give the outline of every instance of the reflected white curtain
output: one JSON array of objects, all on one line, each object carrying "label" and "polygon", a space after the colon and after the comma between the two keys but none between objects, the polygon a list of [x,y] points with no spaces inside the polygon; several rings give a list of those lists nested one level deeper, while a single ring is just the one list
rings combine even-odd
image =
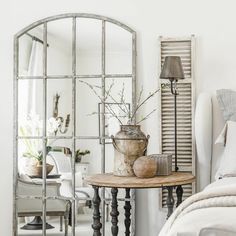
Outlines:
[{"label": "reflected white curtain", "polygon": [[[28,115],[32,112],[33,114],[37,113],[37,100],[41,99],[36,97],[38,96],[37,95],[36,86],[38,82],[34,79],[29,79],[25,80],[21,80],[19,84],[20,97],[19,98],[19,119],[20,123],[25,121],[26,120]],[[28,68],[26,75],[29,76],[37,76],[42,75],[42,65],[43,49],[43,45],[37,41],[33,40],[32,45],[31,54],[30,52]],[[23,168],[25,164],[24,162],[20,161],[19,161],[18,165],[19,173],[24,173]],[[24,145],[19,145],[19,152],[20,154],[24,152]]]},{"label": "reflected white curtain", "polygon": [[[33,40],[31,53],[29,61],[28,72],[28,76],[38,76],[43,74],[42,71],[42,69],[43,45],[37,41]],[[37,103],[36,104],[37,99],[36,95],[36,80],[29,80],[28,89],[28,96],[27,113],[31,112],[36,113],[36,109]]]},{"label": "reflected white curtain", "polygon": [[[19,90],[25,92],[21,92],[21,96],[20,100],[22,101],[19,107],[19,119],[23,120],[27,118],[27,116],[30,112],[37,113],[37,94],[36,87],[37,81],[32,79],[32,80],[29,79],[19,83]],[[27,72],[27,76],[42,76],[43,74],[42,64],[43,54],[43,45],[37,41],[33,39],[31,52],[30,54],[28,68]]]}]

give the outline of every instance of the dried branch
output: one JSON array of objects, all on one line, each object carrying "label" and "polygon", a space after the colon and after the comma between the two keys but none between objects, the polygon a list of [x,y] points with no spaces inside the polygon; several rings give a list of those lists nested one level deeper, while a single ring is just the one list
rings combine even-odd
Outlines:
[{"label": "dried branch", "polygon": [[[116,114],[114,110],[112,109],[110,105],[105,103],[106,99],[109,97],[114,101],[125,114],[127,113],[122,107],[120,103],[119,105],[119,101],[118,103],[115,98],[110,94],[111,90],[114,85],[114,80],[113,82],[109,87],[108,91],[105,90],[105,95],[104,99],[99,95],[95,89],[96,88],[101,89],[101,87],[96,85],[92,85],[87,82],[80,80],[78,81],[85,84],[86,84],[100,100],[101,102],[105,104],[106,107],[113,117],[114,116],[122,125],[122,123],[119,118]],[[97,114],[93,112],[93,113],[89,115],[92,115]]]},{"label": "dried branch", "polygon": [[141,121],[136,122],[136,124],[138,124],[149,118],[151,115],[152,114],[158,109],[154,109],[149,113],[145,116],[145,117],[140,120]]},{"label": "dried branch", "polygon": [[[122,125],[122,123],[119,118],[116,114],[114,110],[112,109],[110,104],[106,104],[105,102],[105,106],[111,115],[114,116]],[[96,112],[92,112],[92,113],[86,115],[89,116],[97,115],[100,113]],[[120,116],[123,117],[127,117],[125,116]],[[99,114],[104,114],[102,113],[101,113]]]},{"label": "dried branch", "polygon": [[97,92],[94,88],[98,88],[101,89],[101,87],[96,85],[92,85],[87,82],[80,80],[78,80],[78,81],[87,85],[93,92],[101,101],[102,103],[103,101],[103,99]]},{"label": "dried branch", "polygon": [[133,113],[130,120],[132,121],[137,112],[141,106],[145,104],[149,99],[153,97],[156,93],[160,91],[159,87],[158,89],[151,93],[150,94],[147,98],[142,101],[136,108]]},{"label": "dried branch", "polygon": [[[107,94],[107,91],[104,92],[108,95],[108,97],[110,97],[114,103],[116,103],[119,107],[121,111],[123,111],[124,113],[128,113],[125,111],[125,109],[123,109],[123,107],[121,105],[111,94]],[[123,104],[122,104],[123,105]],[[125,104],[124,105],[125,105]],[[126,107],[126,106],[125,106]]]},{"label": "dried branch", "polygon": [[114,78],[113,80],[107,91],[105,89],[105,95],[106,93],[105,97],[105,101],[107,99],[114,85]]},{"label": "dried branch", "polygon": [[99,113],[97,112],[93,112],[88,114],[87,115],[87,116],[91,116],[96,115]]},{"label": "dried branch", "polygon": [[142,86],[138,96],[137,105],[138,107],[139,105],[140,104],[143,92],[144,88],[143,90],[143,86]]},{"label": "dried branch", "polygon": [[[106,89],[104,98],[97,93],[96,89],[102,89],[102,87],[96,85],[92,85],[85,81],[79,80],[79,82],[86,84],[93,92],[105,106],[110,114],[118,120],[121,125],[122,123],[115,111],[112,109],[111,105],[105,102],[109,97],[119,108],[125,115],[122,117],[126,117],[129,119],[127,123],[132,124],[134,117],[137,113],[141,106],[143,106],[150,98],[154,97],[155,94],[161,90],[159,88],[153,92],[149,94],[149,96],[141,102],[141,98],[143,94],[144,88],[143,90],[143,85],[142,87],[139,94],[136,108],[135,109],[132,113],[132,115],[131,115],[126,103],[125,102],[124,94],[125,92],[125,87],[124,82],[121,91],[117,94],[120,98],[120,102],[119,102],[111,95],[111,91],[114,86],[114,79],[112,82],[107,91]],[[155,109],[143,118],[138,122],[135,123],[138,124],[147,119],[152,113],[156,111],[156,109]],[[94,112],[89,115],[92,115],[96,114],[98,113]]]},{"label": "dried branch", "polygon": [[120,100],[121,104],[125,99],[124,98],[124,88],[125,90],[124,82],[123,82],[121,91],[117,94],[120,96]]},{"label": "dried branch", "polygon": [[118,116],[117,115],[110,106],[109,104],[105,104],[105,106],[114,117],[118,120],[121,125],[122,125],[122,123]]},{"label": "dried branch", "polygon": [[130,111],[126,105],[125,98],[124,97],[125,85],[123,81],[122,88],[122,89],[118,94],[120,97],[120,101],[123,105],[124,103],[124,107],[126,111],[127,112],[123,112],[127,114],[128,114],[128,118],[130,118]]}]

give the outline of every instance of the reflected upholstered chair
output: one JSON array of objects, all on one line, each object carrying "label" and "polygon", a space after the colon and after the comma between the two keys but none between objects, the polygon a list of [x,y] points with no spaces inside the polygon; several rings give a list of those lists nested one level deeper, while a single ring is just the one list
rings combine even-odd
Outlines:
[{"label": "reflected upholstered chair", "polygon": [[[50,152],[49,155],[54,161],[57,171],[58,174],[61,174],[62,185],[60,189],[60,191],[61,195],[67,197],[72,197],[73,196],[72,187],[72,183],[71,162],[71,156],[67,155],[62,152]],[[90,207],[92,206],[93,190],[91,186],[84,186],[84,185],[81,172],[76,172],[75,175],[75,191],[77,202],[78,203],[85,203],[87,207],[88,206]],[[109,206],[110,200],[105,201],[106,207],[106,219],[108,222],[109,218]],[[107,190],[105,193],[106,199],[110,199],[111,198],[110,194]]]},{"label": "reflected upholstered chair", "polygon": [[[46,206],[46,216],[60,216],[60,231],[62,231],[62,219],[64,216],[65,228],[65,236],[69,235],[68,234],[69,213],[70,211],[70,201],[58,199],[48,199]],[[42,199],[17,199],[17,205],[18,217],[42,216]],[[42,197],[42,181],[36,182],[32,181],[32,179],[25,175],[21,175],[18,182],[18,196],[37,196]],[[55,197],[56,196],[60,196],[60,190],[61,184],[56,182],[48,182],[47,185],[47,196]]]}]

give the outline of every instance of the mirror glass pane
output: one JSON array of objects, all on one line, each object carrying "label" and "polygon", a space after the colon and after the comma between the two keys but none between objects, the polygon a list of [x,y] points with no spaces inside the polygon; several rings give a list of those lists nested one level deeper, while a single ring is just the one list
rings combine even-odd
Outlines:
[{"label": "mirror glass pane", "polygon": [[[72,157],[71,159],[72,153],[72,143],[70,139],[48,139],[47,144],[48,148],[49,146],[50,148],[48,151],[47,160],[47,164],[52,165],[48,167],[48,169],[47,174],[48,172],[47,179],[48,183],[55,182],[63,183],[60,181],[69,179],[71,185],[72,168],[71,170],[72,161]],[[67,194],[63,194],[59,190],[59,194],[65,197],[72,197],[72,191],[68,191]]]},{"label": "mirror glass pane", "polygon": [[[30,236],[35,235],[39,236],[43,234],[42,229],[33,230],[29,229],[32,227],[30,225],[40,221],[41,222],[42,218],[39,216],[36,217],[31,215],[32,214],[28,213],[29,216],[25,216],[25,211],[23,215],[19,214],[18,221],[18,234],[16,235],[23,236]],[[36,209],[32,206],[37,206],[42,207],[41,200],[23,199],[18,199],[16,202],[16,207],[20,210],[26,210],[25,208],[26,204],[29,208],[34,209]],[[27,187],[27,184],[21,183],[21,188]]]},{"label": "mirror glass pane", "polygon": [[18,130],[19,136],[42,136],[43,130],[43,82],[42,80],[30,78],[30,79],[19,80],[18,85],[19,90],[18,91]]},{"label": "mirror glass pane", "polygon": [[108,22],[106,24],[106,73],[109,74],[131,74],[132,72],[132,35],[131,33],[116,25]]},{"label": "mirror glass pane", "polygon": [[101,172],[101,146],[98,139],[91,140],[87,139],[82,139],[76,141],[76,164],[75,162],[76,176],[77,180],[82,180],[78,181],[78,185],[76,187],[77,206],[76,211],[76,235],[92,235],[93,233],[91,226],[93,217],[92,216],[93,212],[93,208],[91,200],[93,197],[93,191],[92,187],[85,182],[86,176]]},{"label": "mirror glass pane", "polygon": [[52,79],[47,81],[47,120],[47,135],[50,136],[71,136],[72,132],[72,125],[71,121],[72,115],[72,80],[70,79]]},{"label": "mirror glass pane", "polygon": [[48,75],[61,75],[59,76],[66,75],[72,75],[72,19],[63,19],[61,20],[53,21],[49,23],[48,24],[47,30],[48,44],[49,44],[47,52],[47,60],[48,58],[47,67],[48,65],[47,71]]},{"label": "mirror glass pane", "polygon": [[[42,161],[42,140],[40,139],[21,139],[19,140],[18,149],[18,173],[20,178],[22,177],[24,181],[24,178],[30,180],[29,178],[36,176],[37,168],[33,167],[37,164],[42,164],[37,162]],[[22,191],[21,194],[26,195],[27,195],[27,192]],[[38,173],[41,174],[41,172]],[[41,195],[41,193],[38,194]]]},{"label": "mirror glass pane", "polygon": [[99,104],[101,101],[101,79],[99,78],[88,78],[84,79],[81,79],[77,80],[76,89],[77,92],[76,97],[76,108],[77,106],[76,115],[77,120],[76,122],[77,128],[76,126],[77,136],[98,136],[99,134],[99,129],[98,125],[99,120],[98,115],[99,117]]},{"label": "mirror glass pane", "polygon": [[101,64],[102,66],[101,59],[102,37],[102,22],[97,20],[92,19],[80,18],[81,19],[77,19],[77,31],[76,29],[77,37],[76,46],[77,50],[76,53],[77,57],[76,66],[77,74],[82,75],[102,74],[101,73]]},{"label": "mirror glass pane", "polygon": [[43,26],[39,26],[29,31],[25,34],[19,38],[19,76],[42,76],[43,74]]}]

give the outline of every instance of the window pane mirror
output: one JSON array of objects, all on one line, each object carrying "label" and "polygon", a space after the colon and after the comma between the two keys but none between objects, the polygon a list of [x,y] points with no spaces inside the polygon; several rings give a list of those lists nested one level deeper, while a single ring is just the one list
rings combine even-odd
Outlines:
[{"label": "window pane mirror", "polygon": [[[88,14],[67,14],[50,17],[36,22],[25,28],[15,35],[14,59],[14,108],[15,112],[14,129],[14,210],[13,225],[14,235],[84,235],[92,235],[93,206],[92,202],[93,194],[92,187],[86,184],[85,177],[96,173],[113,172],[113,149],[110,136],[116,132],[106,111],[106,107],[111,107],[125,120],[119,110],[123,107],[131,112],[135,109],[136,81],[136,33],[129,27],[115,20],[101,16]],[[110,210],[111,198],[110,189],[101,189],[102,202],[101,206],[103,230],[103,235],[111,235],[110,230],[111,225]],[[121,191],[119,195],[120,222],[124,220],[124,203],[125,193]],[[134,192],[131,201],[134,211]],[[124,229],[120,227],[120,234],[124,235]],[[132,230],[135,220],[132,214]],[[130,234],[134,235],[133,229]]]}]

